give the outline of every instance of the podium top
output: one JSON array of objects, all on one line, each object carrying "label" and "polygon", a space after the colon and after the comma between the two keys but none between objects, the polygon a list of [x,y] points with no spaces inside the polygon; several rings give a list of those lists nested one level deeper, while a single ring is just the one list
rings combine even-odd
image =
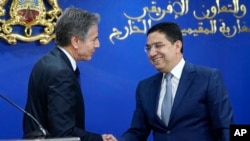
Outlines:
[{"label": "podium top", "polygon": [[80,138],[78,137],[66,137],[64,138],[53,138],[41,139],[43,138],[39,139],[40,138],[34,139],[16,139],[12,140],[14,139],[8,139],[10,140],[6,139],[2,140],[4,139],[0,139],[0,141],[80,141]]}]

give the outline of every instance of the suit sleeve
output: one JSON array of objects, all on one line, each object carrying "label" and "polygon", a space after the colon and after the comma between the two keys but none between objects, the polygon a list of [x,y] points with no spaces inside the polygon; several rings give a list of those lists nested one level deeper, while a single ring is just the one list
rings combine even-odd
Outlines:
[{"label": "suit sleeve", "polygon": [[234,123],[233,122],[233,112],[232,108],[230,104],[229,95],[225,87],[221,74],[218,70],[213,70],[210,77],[208,89],[208,105],[210,117],[211,117],[213,126],[216,132],[217,133],[215,133],[218,138],[218,141],[229,141],[230,135],[230,124]]},{"label": "suit sleeve", "polygon": [[58,73],[50,80],[49,79],[48,99],[48,108],[48,113],[49,125],[48,129],[50,133],[54,136],[58,137],[73,136],[79,137],[82,139],[80,140],[89,141],[102,141],[102,139],[101,135],[93,133],[88,132],[81,128],[77,127],[76,128],[75,122],[76,124],[76,109],[77,95],[82,92],[76,87],[78,87],[78,83],[74,75],[75,74],[70,71],[66,70]]},{"label": "suit sleeve", "polygon": [[131,127],[124,133],[122,137],[119,141],[146,141],[148,136],[149,136],[150,130],[150,128],[147,121],[143,111],[142,104],[142,97],[141,99],[142,94],[140,90],[140,89],[144,88],[146,88],[141,85],[143,83],[139,83],[136,90],[136,108],[133,114],[132,122],[131,123]]}]

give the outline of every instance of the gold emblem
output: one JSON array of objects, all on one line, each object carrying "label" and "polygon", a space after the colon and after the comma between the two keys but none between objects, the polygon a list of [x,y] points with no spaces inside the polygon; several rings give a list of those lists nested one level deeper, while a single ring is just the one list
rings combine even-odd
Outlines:
[{"label": "gold emblem", "polygon": [[[43,0],[13,0],[10,7],[9,12],[9,16],[5,14],[9,11],[3,8],[7,3],[8,0],[0,0],[0,39],[4,39],[10,44],[16,44],[17,40],[25,41],[26,42],[30,42],[39,40],[40,44],[48,44],[51,40],[55,38],[54,30],[56,21],[62,12],[62,11],[58,4],[57,0],[47,0],[48,4],[52,7],[47,12]],[[10,17],[10,19],[2,19],[2,17]]]}]

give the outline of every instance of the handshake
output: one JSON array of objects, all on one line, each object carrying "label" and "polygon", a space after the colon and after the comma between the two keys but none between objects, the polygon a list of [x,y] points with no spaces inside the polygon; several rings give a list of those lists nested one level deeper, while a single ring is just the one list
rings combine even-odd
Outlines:
[{"label": "handshake", "polygon": [[103,141],[119,141],[111,134],[103,134],[102,137]]}]

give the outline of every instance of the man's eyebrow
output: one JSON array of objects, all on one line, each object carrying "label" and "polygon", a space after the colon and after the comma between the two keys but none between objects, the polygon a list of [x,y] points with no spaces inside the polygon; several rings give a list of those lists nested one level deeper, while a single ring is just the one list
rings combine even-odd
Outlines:
[{"label": "man's eyebrow", "polygon": [[146,44],[146,47],[149,47],[156,44],[162,44],[164,42],[159,41],[157,42],[155,42],[151,44]]}]

